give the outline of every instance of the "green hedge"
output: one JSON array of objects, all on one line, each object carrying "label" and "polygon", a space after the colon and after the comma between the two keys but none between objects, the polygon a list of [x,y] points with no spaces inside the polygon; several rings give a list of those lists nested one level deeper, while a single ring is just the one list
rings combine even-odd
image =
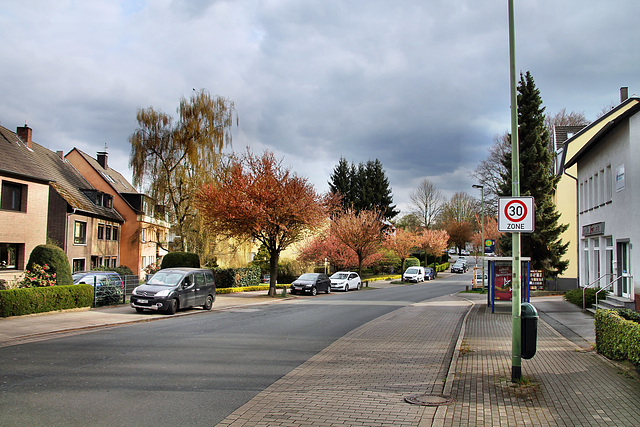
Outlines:
[{"label": "green hedge", "polygon": [[[577,288],[566,292],[564,295],[565,300],[574,304],[582,308],[583,306],[583,288]],[[595,303],[596,293],[601,288],[597,287],[595,288],[588,288],[584,290],[585,308],[591,308]],[[599,300],[604,300],[608,291],[603,291],[598,295]]]},{"label": "green hedge", "polygon": [[414,266],[420,266],[420,262],[418,258],[414,257],[408,257],[405,261],[404,267],[406,272],[407,267],[408,268]]},{"label": "green hedge", "polygon": [[[626,310],[608,310],[598,309],[595,314],[596,347],[598,352],[610,359],[615,360],[628,360],[636,365],[640,365],[640,323],[633,320],[628,320],[622,316],[627,316]],[[635,317],[630,315],[627,317]]]},{"label": "green hedge", "polygon": [[82,285],[52,286],[48,287],[25,288],[4,290],[0,290],[0,317],[16,316],[37,313],[82,307],[90,307],[93,302],[93,286],[84,284]]},{"label": "green hedge", "polygon": [[214,272],[216,283],[216,288],[228,288],[241,287],[256,286],[260,284],[261,276],[261,271],[259,266],[250,266],[248,267],[234,269],[230,268],[224,269],[215,269]]},{"label": "green hedge", "polygon": [[200,268],[200,260],[198,255],[194,253],[176,251],[165,254],[163,258],[161,264],[161,269],[176,267],[183,267]]}]

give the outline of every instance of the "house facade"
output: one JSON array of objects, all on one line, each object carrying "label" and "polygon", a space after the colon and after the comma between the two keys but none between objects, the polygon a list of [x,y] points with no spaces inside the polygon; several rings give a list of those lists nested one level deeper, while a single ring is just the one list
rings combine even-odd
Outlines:
[{"label": "house facade", "polygon": [[169,232],[169,225],[164,216],[162,207],[156,205],[150,197],[139,193],[121,174],[108,166],[108,156],[106,152],[101,152],[94,158],[74,147],[65,157],[96,190],[111,197],[113,208],[121,215],[124,220],[119,230],[120,246],[120,264],[125,265],[131,269],[135,275],[142,275],[146,267],[158,265],[166,252],[166,248]]},{"label": "house facade", "polygon": [[640,98],[632,97],[622,103],[626,108],[614,117],[607,115],[599,120],[599,130],[586,139],[580,148],[571,148],[572,140],[568,141],[568,155],[565,164],[565,169],[574,171],[577,185],[577,201],[579,273],[580,286],[596,286],[605,287],[626,306],[640,311],[640,251],[634,249],[634,245],[640,244],[640,227],[633,217],[640,207],[640,173],[637,167],[640,162]]},{"label": "house facade", "polygon": [[556,172],[560,177],[554,196],[554,200],[557,210],[561,214],[560,223],[569,225],[568,229],[561,235],[562,242],[569,242],[567,253],[563,256],[569,263],[567,270],[557,278],[558,288],[566,290],[576,288],[579,283],[579,277],[581,258],[581,249],[579,245],[581,238],[581,230],[579,226],[578,203],[577,164],[569,166],[565,163],[574,156],[612,120],[623,114],[640,102],[637,98],[627,98],[626,93],[626,88],[622,88],[620,104],[589,125],[582,127],[569,127],[565,126],[556,128],[554,134],[554,138],[556,142]]}]

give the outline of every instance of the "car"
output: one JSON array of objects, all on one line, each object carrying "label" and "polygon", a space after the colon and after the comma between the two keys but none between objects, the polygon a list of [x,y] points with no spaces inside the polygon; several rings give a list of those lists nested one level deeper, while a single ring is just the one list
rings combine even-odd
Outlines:
[{"label": "car", "polygon": [[[474,289],[483,287],[483,278],[482,269],[480,268],[474,268],[474,272],[472,278],[472,288]],[[486,287],[488,284],[487,278],[487,274],[485,272],[484,277],[484,283]]]},{"label": "car", "polygon": [[309,293],[315,296],[318,292],[323,291],[328,294],[331,292],[331,280],[325,273],[304,273],[291,284],[290,289],[291,294],[304,293]]},{"label": "car", "polygon": [[435,270],[432,268],[428,268],[428,267],[423,270],[425,270],[424,279],[428,281],[434,279],[435,279]]},{"label": "car", "polygon": [[104,305],[113,304],[117,304],[123,302],[125,290],[124,287],[124,282],[119,274],[113,271],[82,271],[73,273],[72,278],[74,284],[87,284],[95,286],[95,298],[96,302]]},{"label": "car", "polygon": [[140,313],[145,310],[162,311],[168,314],[175,314],[179,309],[200,306],[205,310],[211,310],[215,299],[215,280],[213,272],[209,269],[197,268],[168,268],[160,270],[148,279],[146,283],[135,288],[131,294],[130,305]]},{"label": "car", "polygon": [[457,261],[451,266],[451,272],[454,273],[464,273],[467,271],[467,267],[466,263]]},{"label": "car", "polygon": [[425,272],[423,267],[413,266],[407,268],[403,275],[403,281],[408,282],[414,282],[418,283],[419,282],[424,281]]},{"label": "car", "polygon": [[470,254],[470,252],[466,250],[461,250],[461,255],[469,256]]},{"label": "car", "polygon": [[348,291],[352,289],[359,290],[361,289],[361,281],[360,277],[357,273],[353,272],[345,271],[339,271],[330,276],[332,290],[339,290]]}]

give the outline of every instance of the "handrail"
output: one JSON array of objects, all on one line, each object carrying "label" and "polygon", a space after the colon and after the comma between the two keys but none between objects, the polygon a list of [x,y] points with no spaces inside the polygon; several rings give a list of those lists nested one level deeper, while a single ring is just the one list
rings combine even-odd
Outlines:
[{"label": "handrail", "polygon": [[586,311],[586,304],[585,297],[586,289],[591,287],[597,283],[599,284],[600,281],[603,277],[612,275],[612,273],[605,273],[583,288],[583,300],[582,298],[583,304],[583,312]]},{"label": "handrail", "polygon": [[[617,281],[622,278],[628,278],[632,279],[633,276],[629,275],[623,273],[623,274],[619,276],[604,287],[597,291],[596,294],[595,308],[597,311],[598,307],[598,294],[612,285]],[[631,279],[631,283],[633,283],[632,281]]]}]

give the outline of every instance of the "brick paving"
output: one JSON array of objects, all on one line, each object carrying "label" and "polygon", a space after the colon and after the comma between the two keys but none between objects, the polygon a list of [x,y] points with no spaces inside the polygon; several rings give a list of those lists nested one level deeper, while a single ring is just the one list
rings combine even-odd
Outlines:
[{"label": "brick paving", "polygon": [[[499,307],[492,314],[480,298],[454,295],[402,308],[372,321],[346,335],[260,393],[221,422],[218,426],[551,426],[640,426],[640,381],[621,367],[592,351],[586,351],[562,336],[541,319],[538,324],[538,348],[535,358],[522,361],[522,373],[530,383],[516,387],[511,382],[511,305]],[[404,398],[417,393],[448,395],[454,399],[453,403],[436,407],[408,404]]]}]

